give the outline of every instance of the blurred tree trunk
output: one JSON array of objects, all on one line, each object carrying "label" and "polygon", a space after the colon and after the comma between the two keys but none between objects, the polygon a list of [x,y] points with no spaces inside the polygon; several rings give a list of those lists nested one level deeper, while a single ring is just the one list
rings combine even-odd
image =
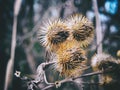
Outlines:
[{"label": "blurred tree trunk", "polygon": [[[100,17],[97,4],[97,0],[93,0],[94,11],[95,13],[96,27],[96,35],[97,49],[97,54],[101,54],[102,52],[102,31],[101,24]],[[101,79],[101,75],[98,75],[98,80],[101,84],[102,77]],[[99,88],[100,90],[104,90],[103,89],[100,85]]]},{"label": "blurred tree trunk", "polygon": [[12,30],[13,28],[12,33],[11,47],[11,49],[10,58],[7,65],[6,74],[4,88],[4,90],[8,90],[12,85],[13,79],[14,63],[15,55],[16,43],[17,29],[17,18],[20,10],[21,4],[22,1],[20,0],[16,0],[14,4],[14,8],[13,21],[13,26]]}]

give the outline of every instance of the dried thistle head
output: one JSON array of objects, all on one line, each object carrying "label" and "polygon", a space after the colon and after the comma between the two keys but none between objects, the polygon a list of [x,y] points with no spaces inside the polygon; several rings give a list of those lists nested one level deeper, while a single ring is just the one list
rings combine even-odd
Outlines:
[{"label": "dried thistle head", "polygon": [[69,31],[67,26],[59,19],[57,20],[49,20],[48,22],[44,23],[42,27],[40,29],[38,33],[38,37],[40,38],[40,41],[45,48],[46,46],[46,49],[51,51],[55,51],[59,48],[59,44],[60,44],[66,41],[66,40],[69,36]]},{"label": "dried thistle head", "polygon": [[105,73],[102,75],[103,81],[102,80],[103,84],[108,84],[114,82],[112,81],[117,81],[118,77],[120,80],[120,60],[116,60],[111,56],[107,54],[98,54],[94,56],[93,56],[91,65],[92,65],[94,71],[107,71],[110,73]]},{"label": "dried thistle head", "polygon": [[79,42],[79,46],[81,47],[85,47],[89,45],[87,44],[91,44],[90,43],[93,39],[94,33],[94,29],[92,23],[93,22],[91,22],[86,18],[80,14],[77,14],[73,15],[66,19],[66,21],[65,21],[67,25],[71,30],[71,33],[73,37],[73,41],[74,39],[78,44]]},{"label": "dried thistle head", "polygon": [[118,63],[115,61],[117,60],[113,60],[115,59],[111,56],[107,54],[97,54],[92,57],[91,66],[94,68],[92,69],[96,71],[97,70],[106,70],[110,68],[113,68],[109,66],[113,65],[114,67],[114,64]]},{"label": "dried thistle head", "polygon": [[86,65],[87,59],[85,55],[85,51],[79,48],[70,48],[72,49],[65,50],[57,55],[57,61],[58,59],[56,66],[57,71],[59,71],[62,76],[69,77],[73,77],[71,76],[76,77],[80,75],[81,75],[81,74],[86,67]]}]

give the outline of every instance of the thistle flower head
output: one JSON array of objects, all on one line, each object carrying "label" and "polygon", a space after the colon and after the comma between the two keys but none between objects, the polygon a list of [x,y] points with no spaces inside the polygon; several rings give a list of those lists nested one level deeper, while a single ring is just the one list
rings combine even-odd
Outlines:
[{"label": "thistle flower head", "polygon": [[91,64],[94,70],[106,70],[110,69],[111,70],[115,68],[117,66],[118,62],[119,61],[117,61],[111,56],[107,54],[98,54],[94,56],[93,56]]},{"label": "thistle flower head", "polygon": [[74,76],[72,77],[78,76],[82,73],[86,66],[86,63],[87,59],[85,55],[85,51],[79,48],[73,48],[66,50],[61,53],[60,52],[58,56],[57,54],[58,61],[56,67],[59,72],[60,72],[63,76],[68,77]]},{"label": "thistle flower head", "polygon": [[68,20],[65,21],[67,25],[71,30],[72,35],[74,40],[78,43],[79,43],[80,47],[86,47],[93,39],[94,33],[94,29],[92,24],[88,19],[83,16],[79,14],[74,14],[76,15],[73,15],[66,19]]},{"label": "thistle flower head", "polygon": [[108,84],[114,82],[112,81],[117,81],[117,79],[120,79],[120,60],[116,60],[111,56],[107,54],[99,54],[95,55],[92,59],[92,63],[91,64],[93,68],[94,71],[100,71],[100,70],[104,71],[108,71],[110,73],[105,73],[102,75],[103,81],[102,80],[103,84]]},{"label": "thistle flower head", "polygon": [[59,49],[56,47],[59,47],[59,44],[63,43],[69,36],[69,31],[66,25],[59,19],[57,20],[52,20],[54,21],[50,20],[46,23],[45,22],[41,28],[40,28],[38,36],[40,39],[40,41],[45,48],[46,46],[46,49],[55,51],[55,50]]}]

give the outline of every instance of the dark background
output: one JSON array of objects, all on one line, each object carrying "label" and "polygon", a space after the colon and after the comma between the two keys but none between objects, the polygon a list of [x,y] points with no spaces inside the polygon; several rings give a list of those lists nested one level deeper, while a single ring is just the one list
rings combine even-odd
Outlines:
[{"label": "dark background", "polygon": [[[18,18],[17,37],[17,44],[15,52],[15,56],[14,71],[19,70],[24,74],[27,75],[35,73],[35,71],[37,67],[40,63],[45,61],[45,52],[44,48],[40,45],[36,35],[36,33],[40,25],[41,21],[45,20],[48,18],[56,18],[60,17],[62,18],[66,17],[70,14],[75,13],[81,13],[87,17],[93,22],[95,27],[95,13],[94,13],[92,0],[22,0],[22,3]],[[120,1],[118,0],[98,0],[98,7],[100,15],[101,25],[102,23],[103,41],[103,51],[117,58],[116,54],[119,49],[120,51]],[[7,63],[10,57],[11,43],[12,30],[13,20],[13,12],[14,0],[0,0],[0,90],[4,90],[3,89],[5,78],[5,74]],[[22,86],[20,82],[16,83],[18,79],[14,78],[13,85],[11,89],[9,90],[21,90]],[[95,49],[96,43],[95,38],[89,49],[89,55],[97,53],[96,52],[96,47]],[[48,76],[52,82],[54,80],[52,76]]]}]

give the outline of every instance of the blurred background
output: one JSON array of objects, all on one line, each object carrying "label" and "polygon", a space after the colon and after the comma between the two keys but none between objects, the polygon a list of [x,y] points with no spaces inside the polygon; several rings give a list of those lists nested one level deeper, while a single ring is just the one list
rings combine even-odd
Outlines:
[{"label": "blurred background", "polygon": [[[38,30],[40,26],[42,21],[46,20],[49,18],[64,18],[74,13],[81,13],[94,23],[94,27],[95,25],[95,16],[93,4],[92,0],[22,0],[22,5],[21,3],[20,11],[18,16],[17,31],[17,41],[15,53],[14,69],[14,73],[16,70],[21,71],[22,74],[26,75],[30,75],[35,73],[37,67],[40,63],[45,62],[45,50],[40,44],[37,37],[37,30]],[[99,15],[101,22],[102,32],[103,38],[102,42],[103,46],[103,52],[104,52],[108,53],[116,58],[118,58],[116,53],[119,49],[120,51],[120,1],[118,0],[97,0]],[[6,69],[8,61],[10,57],[11,47],[12,34],[13,20],[13,14],[14,0],[0,0],[0,90],[3,90],[5,79]],[[10,89],[8,90],[26,90],[23,85],[22,85],[20,80],[13,77],[13,83]],[[96,53],[96,37],[88,49],[89,53],[88,53],[89,58],[94,54]],[[54,81],[54,78],[58,78],[55,74],[48,75],[48,77],[50,81]],[[71,90],[75,90],[75,88],[71,89],[69,89],[73,86],[67,86],[66,84],[67,89],[65,88],[62,90]],[[87,89],[85,90],[89,90],[91,89]]]}]

